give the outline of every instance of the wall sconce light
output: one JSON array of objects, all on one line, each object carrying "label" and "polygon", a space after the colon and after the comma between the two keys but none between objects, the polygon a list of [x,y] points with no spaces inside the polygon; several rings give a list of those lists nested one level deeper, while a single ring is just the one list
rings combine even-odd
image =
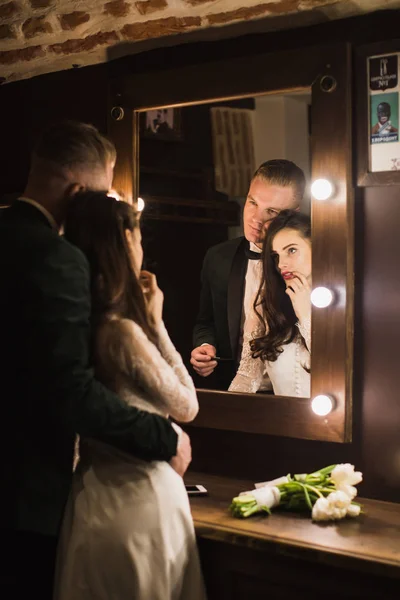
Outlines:
[{"label": "wall sconce light", "polygon": [[329,288],[323,287],[317,287],[312,291],[311,296],[311,301],[314,306],[318,308],[325,308],[331,304],[334,298],[334,294]]},{"label": "wall sconce light", "polygon": [[331,197],[333,193],[333,185],[329,180],[320,178],[322,179],[317,179],[312,183],[311,188],[311,192],[313,197],[317,200],[324,201]]},{"label": "wall sconce light", "polygon": [[144,200],[140,197],[138,197],[137,202],[137,208],[138,212],[142,212],[145,206],[145,204]]},{"label": "wall sconce light", "polygon": [[330,396],[326,395],[318,395],[313,398],[311,405],[312,410],[316,415],[321,416],[325,416],[329,414],[333,410],[334,406],[334,401]]}]

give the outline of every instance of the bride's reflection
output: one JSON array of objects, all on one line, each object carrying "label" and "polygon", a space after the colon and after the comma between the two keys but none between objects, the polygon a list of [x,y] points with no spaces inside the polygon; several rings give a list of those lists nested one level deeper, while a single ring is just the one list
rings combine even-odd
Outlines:
[{"label": "bride's reflection", "polygon": [[[260,286],[263,270],[260,258],[263,240],[270,225],[279,214],[287,209],[298,209],[302,200],[305,188],[305,177],[303,171],[291,161],[281,159],[264,162],[256,171],[251,181],[244,208],[243,217],[244,236],[229,240],[209,249],[204,260],[202,272],[202,286],[199,312],[194,331],[194,348],[191,355],[191,362],[197,373],[205,378],[215,371],[219,389],[227,389],[235,376],[240,363],[240,376],[235,379],[231,389],[237,391],[272,391],[269,369],[257,368],[257,377],[254,372],[255,365],[264,365],[260,357],[257,361],[251,357],[249,344],[254,328],[254,299]],[[295,328],[275,341],[284,343],[286,334],[289,344],[295,341]],[[271,364],[275,361],[279,368],[283,362],[271,357],[273,351],[270,347],[263,355]],[[296,393],[287,393],[287,395],[308,396],[305,385],[301,385]],[[283,310],[274,297],[277,314],[281,314]],[[251,365],[251,377],[244,375]],[[269,326],[274,324],[262,315]],[[263,289],[269,290],[268,279]],[[283,394],[274,388],[272,393]],[[294,327],[294,323],[290,321],[286,324]]]},{"label": "bride's reflection", "polygon": [[292,210],[283,210],[269,226],[263,248],[261,261],[262,265],[261,285],[255,297],[252,309],[246,319],[244,329],[242,356],[238,371],[229,389],[230,391],[251,392],[259,391],[266,373],[272,384],[275,395],[302,397],[310,397],[311,310],[310,294],[311,290],[311,222],[308,216]]}]

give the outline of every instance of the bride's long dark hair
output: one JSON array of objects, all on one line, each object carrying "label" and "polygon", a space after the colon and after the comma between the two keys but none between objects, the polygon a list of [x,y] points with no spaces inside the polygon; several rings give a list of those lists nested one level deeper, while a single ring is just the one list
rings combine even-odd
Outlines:
[{"label": "bride's long dark hair", "polygon": [[142,289],[131,263],[129,248],[126,237],[126,230],[133,232],[139,225],[139,216],[132,206],[123,201],[118,201],[102,192],[79,192],[69,203],[65,225],[65,238],[80,249],[85,255],[89,262],[91,278],[92,313],[95,327],[107,316],[114,315],[136,321],[151,340],[155,341],[154,324],[148,313]]},{"label": "bride's long dark hair", "polygon": [[263,268],[262,280],[254,304],[254,309],[262,325],[262,335],[250,342],[253,358],[261,357],[264,361],[275,362],[282,351],[282,346],[290,343],[299,337],[304,341],[296,325],[298,320],[289,297],[286,293],[286,285],[277,267],[276,260],[273,254],[272,245],[276,234],[284,229],[291,229],[297,231],[303,239],[311,240],[311,221],[308,216],[293,210],[283,210],[270,224],[264,241],[262,254]]}]

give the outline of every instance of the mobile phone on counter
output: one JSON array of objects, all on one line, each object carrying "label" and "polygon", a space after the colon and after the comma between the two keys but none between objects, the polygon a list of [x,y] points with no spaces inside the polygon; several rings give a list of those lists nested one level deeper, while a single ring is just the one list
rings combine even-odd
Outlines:
[{"label": "mobile phone on counter", "polygon": [[205,496],[209,495],[207,490],[204,486],[200,485],[185,485],[186,490],[189,496]]}]

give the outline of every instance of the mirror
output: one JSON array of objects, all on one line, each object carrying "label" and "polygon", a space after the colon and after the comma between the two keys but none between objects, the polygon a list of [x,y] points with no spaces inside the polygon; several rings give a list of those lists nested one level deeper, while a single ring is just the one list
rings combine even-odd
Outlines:
[{"label": "mirror", "polygon": [[[281,208],[297,209],[310,217],[311,131],[311,90],[306,90],[186,106],[181,108],[161,107],[140,113],[139,156],[139,195],[144,204],[141,218],[146,267],[156,273],[160,286],[164,291],[164,320],[172,339],[194,378],[197,388],[253,392],[302,397],[310,397],[310,354],[303,336],[295,325],[296,340],[279,348],[276,361],[250,360],[243,341],[243,332],[247,331],[246,338],[256,324],[252,306],[262,275],[262,260],[249,260],[244,252],[243,213],[247,198],[247,239],[261,251],[262,243],[258,229],[268,225]],[[298,268],[311,274],[311,254],[308,250],[311,241],[286,226],[276,239],[283,264],[281,271]],[[189,361],[193,347],[198,347],[200,360],[208,355],[203,345],[211,341],[219,361],[205,364],[198,370],[207,377],[195,373]],[[276,159],[292,161],[301,171],[287,161],[256,177],[249,191],[254,173],[261,164]],[[304,177],[307,184],[305,191],[296,189],[296,177]],[[291,272],[286,272],[286,286],[290,285]],[[290,186],[278,180],[287,176]],[[216,365],[210,375],[208,364]],[[203,285],[199,282],[203,267]],[[294,313],[291,303],[286,309]],[[285,315],[278,304],[279,315]],[[311,307],[308,293],[309,313]]]},{"label": "mirror", "polygon": [[[253,169],[260,161],[282,157],[285,141],[291,139],[286,156],[299,163],[312,185],[313,194],[306,195],[301,207],[303,213],[310,211],[312,226],[312,285],[314,302],[311,308],[312,367],[311,394],[266,393],[262,389],[228,392],[210,378],[197,378],[200,412],[193,426],[339,442],[351,441],[353,322],[353,216],[351,136],[351,54],[346,44],[336,44],[325,47],[281,50],[252,56],[172,64],[166,67],[162,53],[153,57],[148,73],[137,61],[111,81],[109,93],[109,133],[116,144],[118,156],[113,186],[135,201],[141,194],[146,201],[143,217],[143,235],[148,268],[156,272],[165,296],[165,319],[175,343],[188,364],[200,292],[200,269],[207,250],[219,243],[227,243],[240,234],[242,207]],[[258,136],[253,131],[253,144],[242,143],[238,146],[253,147],[236,165],[236,157],[241,153],[233,148],[233,170],[224,169],[214,158],[213,137],[228,150],[227,134],[215,134],[218,115],[228,121],[238,114],[256,119],[256,105],[268,107],[264,128],[274,132],[279,119],[272,116],[271,102],[280,107],[281,115],[289,105],[302,111],[305,135],[301,145],[294,133],[297,120],[291,115],[284,135]],[[259,148],[254,141],[266,143],[273,136],[273,155]],[[311,119],[306,118],[311,95]],[[207,141],[195,142],[211,131]],[[224,368],[221,360],[217,366],[220,373]],[[331,302],[322,302],[328,294]],[[306,128],[312,121],[312,131]]]}]

